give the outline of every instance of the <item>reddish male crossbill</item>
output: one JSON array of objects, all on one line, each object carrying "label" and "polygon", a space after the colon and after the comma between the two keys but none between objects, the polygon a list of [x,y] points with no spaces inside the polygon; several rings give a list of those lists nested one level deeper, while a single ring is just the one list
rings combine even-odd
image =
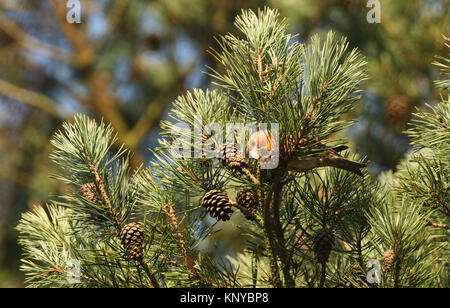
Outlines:
[{"label": "reddish male crossbill", "polygon": [[265,130],[258,130],[251,135],[248,142],[247,146],[247,150],[251,158],[268,158],[272,151],[277,150],[278,144],[276,138],[271,134],[270,134]]}]

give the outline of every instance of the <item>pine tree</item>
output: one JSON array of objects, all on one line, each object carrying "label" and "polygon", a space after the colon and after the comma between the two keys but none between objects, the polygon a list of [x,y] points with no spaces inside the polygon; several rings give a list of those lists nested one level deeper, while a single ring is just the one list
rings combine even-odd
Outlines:
[{"label": "pine tree", "polygon": [[[388,229],[391,233],[385,242],[393,252],[393,278],[387,285],[402,286],[431,286],[448,287],[449,283],[448,269],[449,251],[448,243],[450,224],[450,162],[449,158],[450,148],[450,97],[448,91],[450,87],[450,79],[449,52],[448,57],[439,57],[434,64],[440,68],[444,79],[435,81],[436,88],[441,91],[441,100],[436,106],[427,105],[429,112],[418,112],[414,114],[409,128],[406,132],[411,138],[416,151],[409,155],[392,178],[393,197],[397,199],[396,203],[405,202],[395,215],[391,216],[392,226],[384,226],[378,232],[382,237]],[[398,215],[408,215],[403,219],[399,219],[400,223],[394,221]],[[444,37],[447,47],[450,48],[450,38]],[[393,226],[397,226],[398,230],[394,230]],[[399,232],[403,228],[405,232]]]},{"label": "pine tree", "polygon": [[[117,142],[112,127],[79,114],[73,122],[66,122],[52,140],[54,148],[51,158],[60,167],[56,178],[71,187],[70,192],[23,215],[18,228],[24,252],[22,270],[26,272],[28,285],[34,287],[59,286],[92,287],[367,287],[449,286],[445,276],[448,215],[448,191],[449,103],[444,100],[430,114],[418,113],[409,132],[418,148],[432,150],[410,158],[398,174],[384,175],[385,182],[372,180],[365,170],[366,163],[347,150],[346,139],[335,137],[355,121],[344,116],[358,103],[360,82],[366,78],[364,57],[355,49],[349,51],[347,41],[331,32],[324,39],[314,36],[306,43],[286,32],[287,22],[274,10],[266,8],[257,12],[245,11],[236,18],[235,26],[243,33],[241,38],[228,34],[218,39],[220,50],[209,51],[224,68],[220,72],[210,69],[209,74],[215,78],[217,89],[204,91],[197,89],[177,98],[167,120],[162,122],[160,147],[153,151],[154,159],[149,166],[131,170],[129,163],[130,153],[125,149],[111,147]],[[232,225],[242,235],[246,248],[232,256],[216,259],[199,248],[204,241],[213,239],[218,226]],[[385,266],[379,271],[380,283],[370,283],[365,275],[371,270],[368,260],[377,260]],[[279,149],[277,165],[268,168],[264,150]],[[251,123],[255,129],[227,131],[228,123]],[[236,156],[242,152],[255,151],[259,156]],[[79,277],[78,283],[68,284],[68,277]]]}]

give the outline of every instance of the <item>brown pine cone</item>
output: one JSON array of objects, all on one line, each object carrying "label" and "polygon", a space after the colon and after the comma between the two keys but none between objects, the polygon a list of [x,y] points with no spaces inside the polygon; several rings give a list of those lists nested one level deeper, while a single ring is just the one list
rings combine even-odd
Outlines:
[{"label": "brown pine cone", "polygon": [[391,249],[387,250],[383,253],[383,270],[384,272],[388,272],[392,271],[392,268],[395,256],[394,251]]},{"label": "brown pine cone", "polygon": [[133,223],[126,224],[122,229],[120,235],[121,243],[128,253],[129,253],[130,259],[134,260],[138,260],[142,259],[143,255],[143,245],[144,233],[143,229],[139,223]]},{"label": "brown pine cone", "polygon": [[396,126],[400,126],[406,122],[409,115],[409,104],[408,99],[404,96],[396,96],[389,99],[386,103],[384,107],[384,117],[391,125]]},{"label": "brown pine cone", "polygon": [[314,238],[313,243],[313,248],[316,258],[316,260],[320,263],[327,263],[332,249],[334,245],[334,235],[332,231],[330,229],[324,228],[317,232]]},{"label": "brown pine cone", "polygon": [[97,203],[98,199],[97,190],[95,183],[90,182],[92,183],[86,183],[81,186],[80,192],[82,196],[93,203]]},{"label": "brown pine cone", "polygon": [[[253,214],[256,213],[257,205],[258,205],[257,200],[253,192],[246,190],[248,191],[239,191],[237,195],[236,200],[237,204],[238,204],[246,209]],[[254,220],[254,216],[247,213],[243,213],[245,217],[249,220]]]},{"label": "brown pine cone", "polygon": [[211,190],[206,192],[202,199],[201,204],[204,209],[208,213],[218,221],[228,221],[232,215],[233,211],[231,208],[232,204],[226,194],[220,190]]},{"label": "brown pine cone", "polygon": [[225,143],[222,147],[221,153],[222,151],[222,156],[220,159],[221,164],[236,173],[236,172],[243,173],[243,168],[248,168],[248,160],[242,157],[238,157],[238,149],[236,144]]}]

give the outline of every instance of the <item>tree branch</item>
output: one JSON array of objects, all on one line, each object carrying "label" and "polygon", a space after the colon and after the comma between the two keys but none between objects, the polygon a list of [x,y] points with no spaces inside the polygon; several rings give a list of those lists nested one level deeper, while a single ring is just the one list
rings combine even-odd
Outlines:
[{"label": "tree branch", "polygon": [[180,228],[173,203],[169,200],[166,204],[162,209],[162,210],[168,218],[169,224],[175,232],[177,239],[179,245],[181,249],[183,257],[183,266],[197,279],[201,281],[205,284],[211,286],[215,288],[219,288],[219,286],[203,276],[198,272],[195,266],[190,257],[189,251],[186,245],[186,241],[184,236]]},{"label": "tree branch", "polygon": [[278,243],[278,247],[277,251],[279,256],[281,260],[281,267],[286,285],[286,287],[291,288],[295,287],[295,283],[290,273],[290,260],[286,250],[283,232],[282,227],[280,221],[279,209],[280,205],[282,186],[278,181],[276,184],[276,188],[274,191],[274,195],[271,210],[273,212],[274,232]]},{"label": "tree branch", "polygon": [[113,207],[106,190],[104,183],[99,174],[97,167],[92,160],[86,148],[84,149],[85,155],[92,173],[94,175],[97,186],[101,195],[105,202],[106,206],[107,207],[109,211],[114,225],[118,231],[120,233],[122,229],[120,220],[119,219],[117,213]]},{"label": "tree branch", "polygon": [[430,191],[430,195],[436,199],[439,203],[440,204],[447,210],[447,216],[450,216],[450,209],[448,205],[434,192],[432,191]]},{"label": "tree branch", "polygon": [[281,280],[279,274],[279,270],[277,262],[277,255],[275,251],[276,244],[274,239],[271,208],[272,200],[276,185],[273,184],[271,190],[268,195],[263,205],[264,228],[264,232],[266,237],[266,251],[268,255],[270,263],[271,273],[271,285],[278,288],[282,287]]},{"label": "tree branch", "polygon": [[144,259],[140,259],[139,262],[139,263],[143,268],[150,280],[153,287],[156,288],[160,288],[160,286],[157,280],[153,274],[150,270],[148,266],[143,260]]},{"label": "tree branch", "polygon": [[1,30],[14,40],[21,46],[27,50],[31,52],[35,52],[47,57],[49,57],[58,61],[71,64],[71,60],[72,54],[61,49],[55,46],[42,42],[28,34],[20,27],[13,21],[0,11],[0,30]]},{"label": "tree branch", "polygon": [[58,119],[63,120],[67,120],[67,117],[62,114],[58,109],[58,103],[44,95],[28,90],[22,88],[0,79],[0,94],[13,99],[17,100],[26,104],[30,106],[38,108],[50,115]]}]

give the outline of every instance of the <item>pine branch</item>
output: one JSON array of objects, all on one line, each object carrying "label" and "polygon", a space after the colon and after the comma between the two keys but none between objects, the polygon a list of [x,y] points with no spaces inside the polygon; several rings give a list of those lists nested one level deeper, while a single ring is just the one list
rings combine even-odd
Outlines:
[{"label": "pine branch", "polygon": [[242,168],[241,168],[243,173],[256,185],[260,185],[260,181],[246,168],[244,167]]},{"label": "pine branch", "polygon": [[267,255],[269,256],[271,272],[271,282],[274,287],[281,287],[281,280],[279,274],[279,270],[277,260],[276,245],[275,241],[272,221],[273,221],[271,208],[272,210],[273,200],[274,194],[277,187],[275,184],[273,184],[263,204],[263,208],[264,230],[266,238],[266,247]]},{"label": "pine branch", "polygon": [[66,112],[60,112],[58,104],[53,100],[46,96],[17,86],[3,80],[0,80],[0,94],[10,98],[14,99],[30,106],[38,108],[43,111],[56,118],[62,120],[67,120],[67,117],[63,115]]},{"label": "pine branch", "polygon": [[290,260],[286,251],[285,243],[281,225],[280,221],[280,217],[279,210],[283,186],[278,182],[277,187],[274,192],[273,201],[273,207],[272,207],[274,227],[274,233],[277,239],[278,249],[277,249],[281,262],[281,267],[286,285],[286,287],[291,288],[295,287],[295,283],[291,275],[290,270]]},{"label": "pine branch", "polygon": [[30,51],[39,53],[44,56],[49,57],[58,61],[65,63],[71,63],[71,54],[57,47],[40,41],[27,33],[14,22],[3,13],[0,10],[0,29],[24,48]]},{"label": "pine branch", "polygon": [[430,190],[430,195],[438,201],[440,205],[441,205],[445,208],[447,212],[446,213],[447,216],[450,217],[450,208],[435,192],[431,191]]},{"label": "pine branch", "polygon": [[445,224],[432,222],[428,222],[427,225],[427,226],[431,226],[433,227],[447,229],[447,230],[450,229],[450,226]]},{"label": "pine branch", "polygon": [[92,173],[95,177],[96,184],[99,190],[102,197],[105,202],[111,216],[114,225],[119,233],[120,233],[122,229],[122,225],[118,217],[117,213],[113,207],[110,199],[107,193],[106,192],[105,186],[99,174],[97,167],[93,162],[87,150],[87,148],[84,148],[84,152],[89,165],[89,167]]},{"label": "pine branch", "polygon": [[233,206],[239,209],[245,216],[250,218],[252,219],[256,219],[256,220],[260,226],[263,226],[264,223],[262,217],[261,218],[258,214],[251,211],[239,204],[235,202],[232,202],[230,201],[232,205]]},{"label": "pine branch", "polygon": [[166,204],[167,205],[161,209],[166,215],[169,221],[170,225],[176,234],[178,241],[179,246],[180,246],[183,257],[183,267],[191,273],[192,277],[199,280],[206,285],[208,285],[215,288],[219,288],[219,286],[203,276],[199,273],[191,259],[191,256],[188,249],[186,245],[186,241],[182,232],[180,228],[173,203],[169,200]]},{"label": "pine branch", "polygon": [[[29,277],[27,283],[32,286],[55,286],[64,284],[64,277],[72,272],[64,264],[73,258],[83,262],[82,286],[137,287],[205,286],[214,288],[235,286],[246,287],[317,287],[366,286],[357,275],[369,258],[385,258],[385,251],[393,251],[391,265],[387,259],[380,287],[399,287],[433,286],[444,281],[442,266],[447,256],[444,245],[449,227],[445,222],[449,212],[447,189],[450,106],[446,100],[432,108],[433,113],[416,115],[409,133],[415,146],[424,151],[410,156],[394,175],[381,176],[390,186],[378,185],[360,170],[366,166],[354,155],[338,153],[349,148],[332,137],[353,122],[341,117],[354,107],[358,99],[358,85],[365,77],[365,62],[358,50],[348,50],[348,42],[330,32],[324,40],[315,35],[307,44],[286,33],[287,24],[275,10],[266,8],[255,13],[245,10],[236,20],[235,26],[242,32],[242,38],[229,34],[218,40],[220,50],[211,52],[224,67],[222,73],[210,72],[223,90],[195,90],[177,98],[167,120],[161,122],[161,147],[154,150],[150,168],[130,174],[125,148],[113,149],[111,145],[117,141],[112,128],[125,134],[128,144],[136,145],[135,133],[140,136],[152,125],[144,119],[152,119],[151,110],[160,106],[151,106],[132,130],[118,122],[114,110],[105,117],[112,125],[98,124],[84,116],[76,116],[74,122],[63,123],[63,131],[55,134],[52,143],[56,148],[51,157],[64,171],[57,177],[75,189],[62,197],[45,211],[40,209],[24,215],[19,226],[20,242],[25,248],[23,268]],[[250,167],[235,172],[222,160],[220,165],[213,164],[206,155],[197,159],[176,155],[174,148],[197,152],[199,143],[222,150],[222,142],[207,124],[214,123],[223,130],[229,122],[280,123],[281,146],[280,165],[276,170],[261,170],[261,160],[244,162]],[[218,189],[228,196],[212,200],[208,210],[227,215],[232,205],[253,221],[230,223],[241,232],[243,250],[225,263],[195,248],[207,241],[215,241],[219,234],[219,224],[230,225],[229,216],[214,216],[220,223],[211,225],[199,210],[199,197],[206,192]],[[100,72],[91,71],[89,77],[96,108],[112,107]],[[74,26],[65,26],[64,30],[76,51],[86,42],[86,37],[77,38]],[[227,199],[234,191],[251,192],[251,203],[239,204]],[[324,251],[319,248],[317,237],[325,228]],[[130,222],[128,233],[122,233],[125,222],[143,218],[145,223]],[[248,137],[234,134],[236,140],[245,142]],[[87,52],[84,66],[94,60]],[[122,12],[125,4],[116,4],[118,12]],[[124,235],[135,236],[128,244]],[[126,249],[129,259],[122,256]],[[63,7],[58,4],[59,14]]]},{"label": "pine branch", "polygon": [[307,113],[304,114],[303,119],[305,125],[309,124],[310,121],[315,108],[317,108],[317,106],[320,100],[327,85],[328,81],[328,79],[325,79],[322,84],[317,94],[313,99],[313,101],[310,108]]},{"label": "pine branch", "polygon": [[156,288],[160,288],[159,282],[157,280],[151,271],[147,264],[147,262],[146,264],[142,258],[141,260],[140,258],[139,263],[142,267],[149,278],[153,287]]}]

